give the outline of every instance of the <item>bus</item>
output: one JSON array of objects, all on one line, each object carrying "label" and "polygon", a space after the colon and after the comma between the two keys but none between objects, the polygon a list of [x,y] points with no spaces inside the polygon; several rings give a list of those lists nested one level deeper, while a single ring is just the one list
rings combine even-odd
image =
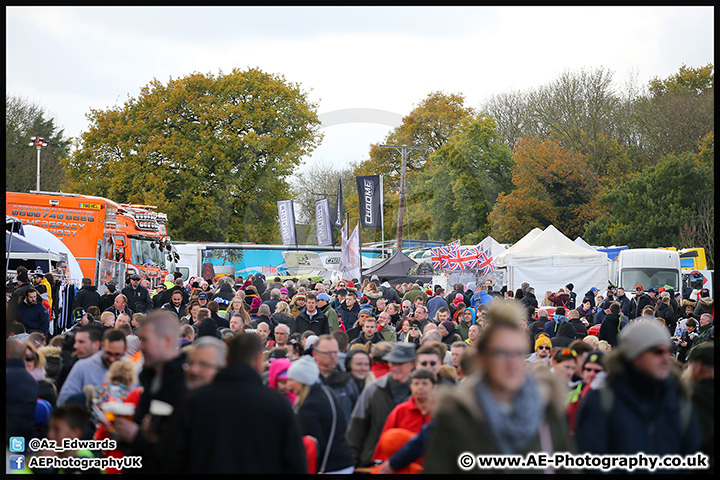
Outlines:
[{"label": "bus", "polygon": [[[341,247],[337,246],[300,245],[296,246],[246,243],[224,243],[182,242],[176,241],[174,245],[179,255],[177,269],[183,276],[184,281],[194,277],[211,278],[221,271],[229,274],[234,269],[235,276],[244,276],[259,274],[277,276],[309,274],[316,275],[322,272],[331,272],[338,269],[340,263]],[[361,251],[363,269],[368,268],[383,260],[383,248],[362,246]]]}]

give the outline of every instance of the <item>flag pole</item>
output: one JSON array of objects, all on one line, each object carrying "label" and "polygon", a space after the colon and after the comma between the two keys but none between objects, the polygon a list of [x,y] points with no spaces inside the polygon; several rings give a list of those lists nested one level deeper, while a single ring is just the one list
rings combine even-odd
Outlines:
[{"label": "flag pole", "polygon": [[381,240],[382,258],[385,259],[384,230],[384,196],[383,181],[383,177],[384,176],[380,175],[381,202],[381,210],[380,214],[381,218]]},{"label": "flag pole", "polygon": [[360,220],[359,218],[357,224],[358,238],[358,242],[359,264],[359,270],[360,274],[358,280],[360,282],[362,282],[362,251],[361,230]]}]

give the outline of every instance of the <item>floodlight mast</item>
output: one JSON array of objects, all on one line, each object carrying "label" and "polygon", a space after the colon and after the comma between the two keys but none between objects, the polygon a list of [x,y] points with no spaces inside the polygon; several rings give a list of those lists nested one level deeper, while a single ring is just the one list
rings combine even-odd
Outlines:
[{"label": "floodlight mast", "polygon": [[393,148],[400,151],[402,160],[401,169],[401,174],[399,194],[398,215],[396,241],[396,252],[400,252],[402,248],[403,223],[403,219],[405,203],[406,188],[405,175],[407,159],[407,150],[421,150],[428,151],[432,149],[429,147],[413,146],[403,145],[399,146],[393,145],[377,145],[381,148]]},{"label": "floodlight mast", "polygon": [[47,148],[48,144],[43,137],[36,137],[34,136],[30,138],[31,142],[30,141],[29,146],[35,146],[37,150],[37,173],[36,190],[40,192],[40,162],[41,148],[46,146]]}]

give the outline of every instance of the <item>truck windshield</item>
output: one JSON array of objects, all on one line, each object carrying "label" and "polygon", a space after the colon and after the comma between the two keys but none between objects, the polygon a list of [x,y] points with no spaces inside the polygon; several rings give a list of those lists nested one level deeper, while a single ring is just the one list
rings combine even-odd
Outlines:
[{"label": "truck windshield", "polygon": [[164,250],[159,250],[155,244],[155,248],[151,248],[151,242],[147,240],[135,239],[130,239],[131,245],[131,260],[134,265],[159,267],[165,269],[167,262],[167,252]]},{"label": "truck windshield", "polygon": [[637,285],[642,285],[643,289],[653,288],[656,290],[667,285],[671,286],[676,292],[679,291],[679,279],[677,270],[657,268],[630,268],[623,269],[620,281],[620,286],[624,287],[627,291],[633,291]]}]

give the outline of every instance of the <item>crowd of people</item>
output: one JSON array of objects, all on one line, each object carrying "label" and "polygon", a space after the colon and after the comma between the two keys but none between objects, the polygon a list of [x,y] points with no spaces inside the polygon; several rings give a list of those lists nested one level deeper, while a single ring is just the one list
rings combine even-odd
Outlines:
[{"label": "crowd of people", "polygon": [[[25,452],[29,455],[92,457],[141,457],[141,468],[108,469],[103,473],[467,473],[459,455],[503,455],[549,452],[591,453],[601,455],[647,454],[692,456],[700,451],[709,457],[707,471],[714,470],[714,303],[707,291],[679,292],[637,288],[631,300],[620,287],[593,288],[579,297],[570,283],[539,300],[529,283],[514,292],[496,288],[490,278],[483,283],[455,284],[448,293],[443,286],[408,283],[392,285],[385,278],[326,280],[266,278],[262,275],[183,280],[179,273],[171,273],[158,285],[132,274],[121,291],[109,282],[102,296],[87,278],[75,300],[72,328],[52,336],[52,310],[43,304],[42,282],[21,271],[7,299],[6,382],[6,446],[11,437],[62,439],[115,439],[117,449]],[[524,467],[513,469],[519,473],[581,472],[587,469]],[[96,469],[83,471],[36,469],[30,473],[98,473]],[[667,472],[690,471],[679,467]]]}]

